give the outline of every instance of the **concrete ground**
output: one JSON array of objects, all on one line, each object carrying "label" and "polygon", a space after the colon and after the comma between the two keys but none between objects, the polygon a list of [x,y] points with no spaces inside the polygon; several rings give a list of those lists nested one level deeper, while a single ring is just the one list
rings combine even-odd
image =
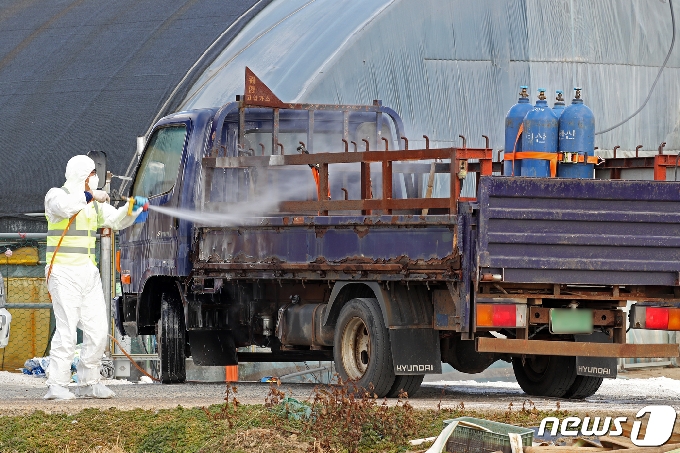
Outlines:
[{"label": "concrete ground", "polygon": [[[454,407],[463,404],[468,409],[474,409],[482,411],[519,410],[523,404],[534,405],[539,409],[563,409],[579,412],[632,415],[648,404],[670,405],[680,411],[680,368],[652,368],[621,372],[616,380],[606,380],[598,392],[586,400],[574,401],[549,398],[535,398],[524,394],[514,380],[509,378],[507,368],[499,367],[490,369],[488,374],[473,380],[476,375],[467,375],[453,372],[430,376],[410,402],[416,408]],[[63,402],[45,401],[41,398],[46,391],[44,379],[0,371],[0,412],[4,415],[16,415],[37,411],[73,413],[89,407],[106,409],[114,407],[123,410],[137,408],[152,410],[180,406],[187,407],[198,407],[224,403],[225,383],[188,383],[176,385],[144,384],[125,381],[106,381],[116,393],[116,397],[109,400],[81,399]],[[269,391],[269,384],[256,382],[239,382],[237,397],[242,404],[262,404]],[[302,400],[308,399],[313,395],[315,384],[282,384],[280,389],[292,397]]]}]

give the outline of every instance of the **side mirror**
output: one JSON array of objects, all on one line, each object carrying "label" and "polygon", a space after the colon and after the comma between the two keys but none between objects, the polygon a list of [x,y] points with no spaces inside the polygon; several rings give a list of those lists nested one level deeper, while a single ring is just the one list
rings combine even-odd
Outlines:
[{"label": "side mirror", "polygon": [[87,153],[87,156],[93,160],[95,164],[95,170],[99,180],[99,186],[101,186],[96,189],[102,189],[106,183],[107,162],[106,153],[102,151],[98,151],[92,150]]}]

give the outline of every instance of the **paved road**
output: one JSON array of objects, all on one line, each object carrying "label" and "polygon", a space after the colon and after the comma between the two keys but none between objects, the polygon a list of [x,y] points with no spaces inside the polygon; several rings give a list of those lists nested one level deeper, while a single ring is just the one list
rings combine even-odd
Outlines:
[{"label": "paved road", "polygon": [[[515,383],[499,382],[450,381],[441,383],[427,382],[410,401],[413,406],[418,408],[455,407],[462,402],[466,408],[487,411],[506,410],[512,402],[514,411],[521,409],[523,402],[529,399],[540,409],[555,409],[559,401],[560,408],[578,412],[632,414],[648,404],[672,405],[680,411],[680,382],[664,377],[648,379],[619,379],[606,382],[597,394],[585,401],[569,401],[554,399],[529,397],[521,391]],[[172,408],[180,405],[184,407],[197,407],[223,403],[225,383],[189,383],[178,385],[140,384],[110,385],[116,393],[115,399],[105,400],[81,399],[63,402],[45,401],[41,398],[45,392],[41,381],[32,381],[30,388],[20,382],[0,384],[0,413],[7,415],[28,413],[38,409],[48,412],[61,412],[74,413],[84,408],[93,407],[104,409],[115,407],[122,410],[136,408],[152,409]],[[269,385],[264,383],[249,383],[241,382],[237,384],[239,401],[248,404],[262,404],[269,391]],[[312,397],[315,386],[311,384],[282,384],[280,389],[292,397],[302,400]]]}]

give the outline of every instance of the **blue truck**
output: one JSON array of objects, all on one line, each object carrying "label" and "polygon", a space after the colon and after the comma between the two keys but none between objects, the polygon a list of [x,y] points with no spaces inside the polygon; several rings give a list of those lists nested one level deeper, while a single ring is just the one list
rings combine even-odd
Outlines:
[{"label": "blue truck", "polygon": [[[626,328],[680,330],[680,183],[498,176],[501,164],[493,161],[491,148],[459,148],[432,148],[410,149],[399,114],[375,100],[372,105],[284,104],[247,68],[244,94],[221,108],[184,111],[162,118],[152,129],[128,194],[148,197],[153,207],[147,221],[120,232],[120,266],[123,296],[115,300],[121,329],[128,335],[157,335],[161,382],[182,382],[186,379],[185,360],[190,356],[197,365],[232,365],[242,362],[334,361],[339,375],[381,396],[414,395],[426,374],[442,373],[442,361],[465,373],[479,373],[498,360],[511,362],[520,387],[530,395],[584,399],[596,392],[605,377],[616,377],[616,357],[678,357],[677,344],[626,344]],[[630,301],[638,301],[628,313],[623,308]],[[252,345],[262,346],[261,353],[246,350]]]}]

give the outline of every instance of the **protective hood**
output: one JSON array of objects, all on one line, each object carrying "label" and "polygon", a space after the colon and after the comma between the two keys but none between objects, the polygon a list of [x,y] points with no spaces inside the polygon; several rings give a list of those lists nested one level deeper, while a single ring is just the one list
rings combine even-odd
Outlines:
[{"label": "protective hood", "polygon": [[76,155],[69,160],[67,164],[65,173],[66,181],[64,185],[70,193],[84,192],[85,188],[85,181],[89,176],[91,172],[95,169],[95,164],[92,159],[85,155]]}]

